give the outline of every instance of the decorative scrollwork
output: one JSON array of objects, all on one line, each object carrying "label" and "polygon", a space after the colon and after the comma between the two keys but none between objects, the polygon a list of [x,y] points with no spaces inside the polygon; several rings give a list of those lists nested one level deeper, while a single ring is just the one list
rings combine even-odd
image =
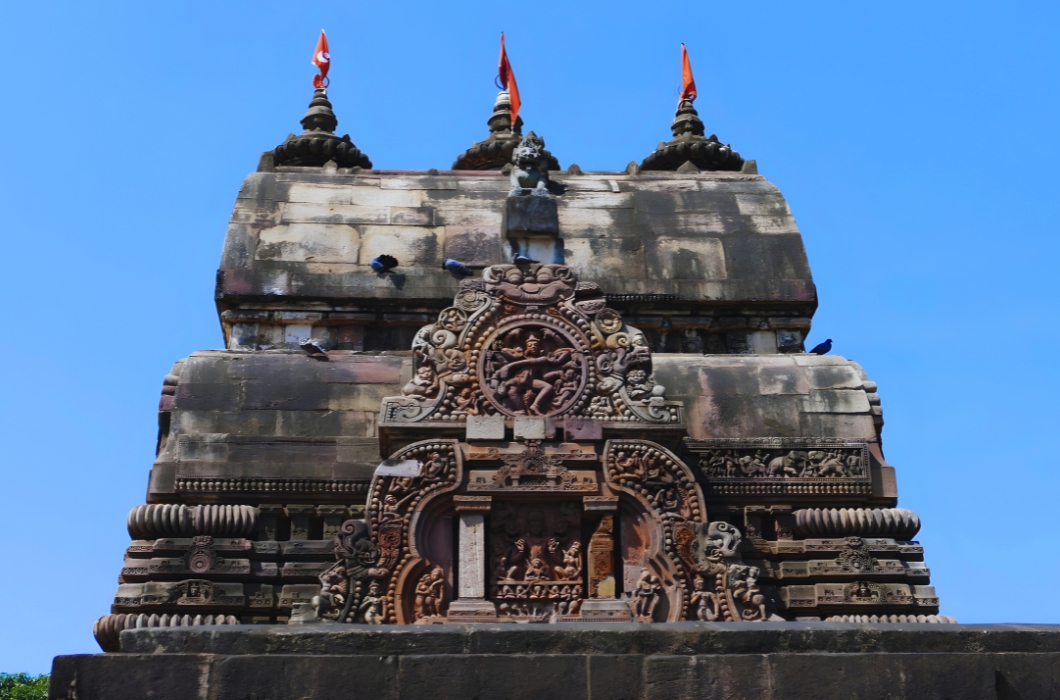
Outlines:
[{"label": "decorative scrollwork", "polygon": [[384,424],[417,422],[425,420],[464,420],[467,415],[548,416],[571,415],[609,421],[680,424],[683,420],[681,404],[665,400],[665,388],[652,379],[651,355],[643,333],[625,324],[617,311],[609,308],[597,285],[580,283],[572,269],[565,265],[537,264],[529,266],[495,265],[485,269],[481,280],[465,280],[452,306],[442,311],[436,322],[419,330],[412,345],[414,362],[413,375],[403,388],[404,399],[384,399]]}]

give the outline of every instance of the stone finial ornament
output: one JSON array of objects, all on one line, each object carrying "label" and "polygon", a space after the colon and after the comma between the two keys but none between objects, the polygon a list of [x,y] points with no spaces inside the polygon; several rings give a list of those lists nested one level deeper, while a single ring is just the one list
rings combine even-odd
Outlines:
[{"label": "stone finial ornament", "polygon": [[357,167],[367,169],[372,168],[372,164],[368,157],[353,144],[348,134],[340,137],[333,133],[338,123],[325,89],[317,88],[301,123],[305,131],[297,136],[292,134],[274,150],[274,165],[321,166],[330,161],[334,161],[338,167]]},{"label": "stone finial ornament", "polygon": [[[454,161],[452,170],[500,170],[512,162],[513,152],[522,139],[523,120],[518,116],[514,128],[511,119],[511,110],[510,97],[508,91],[501,91],[496,98],[493,112],[487,122],[491,134],[483,141],[475,143]],[[548,169],[560,170],[559,162],[546,150],[542,150]]]},{"label": "stone finial ornament", "polygon": [[704,126],[691,100],[685,99],[680,102],[671,128],[674,139],[667,143],[662,144],[640,164],[641,171],[677,171],[689,162],[698,170],[725,171],[740,171],[745,160],[727,144],[721,144],[715,134],[704,138]]}]

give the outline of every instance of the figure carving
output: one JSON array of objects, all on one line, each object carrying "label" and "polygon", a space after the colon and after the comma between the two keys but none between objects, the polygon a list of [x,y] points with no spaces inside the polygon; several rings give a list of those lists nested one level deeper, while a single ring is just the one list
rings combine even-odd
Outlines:
[{"label": "figure carving", "polygon": [[580,510],[575,503],[536,506],[494,502],[492,514],[491,559],[490,564],[491,596],[497,600],[503,613],[509,616],[527,617],[533,608],[522,608],[520,601],[550,601],[556,604],[555,613],[570,615],[575,602],[583,597],[582,577],[584,558],[580,536]]},{"label": "figure carving", "polygon": [[662,589],[660,579],[645,568],[641,573],[634,595],[633,604],[633,611],[639,622],[653,622],[654,614]]},{"label": "figure carving", "polygon": [[415,620],[444,616],[443,604],[445,583],[443,570],[440,566],[436,566],[420,577],[415,590],[414,616]]},{"label": "figure carving", "polygon": [[700,454],[699,466],[709,478],[757,478],[781,479],[802,478],[841,478],[860,477],[864,475],[863,460],[860,447],[805,450],[795,449],[753,449],[730,449],[726,448],[697,450]]},{"label": "figure carving", "polygon": [[583,354],[572,347],[565,347],[565,339],[548,328],[536,329],[519,327],[505,334],[495,342],[487,362],[489,387],[493,398],[512,415],[549,415],[565,407],[560,398],[567,404],[571,401],[579,388],[584,370]]},{"label": "figure carving", "polygon": [[[707,523],[677,522],[674,526],[674,541],[679,556],[694,574],[694,589],[689,600],[689,614],[703,621],[758,621],[781,618],[768,614],[766,597],[757,584],[760,571],[757,567],[742,564],[738,559],[742,536],[737,528],[723,521]],[[707,584],[713,579],[713,591]]]},{"label": "figure carving", "polygon": [[382,624],[385,620],[385,601],[381,598],[380,593],[379,585],[377,581],[372,581],[369,586],[367,595],[364,596],[358,609],[362,622],[369,624]]},{"label": "figure carving", "polygon": [[545,145],[544,141],[531,130],[513,150],[512,159],[513,167],[510,174],[511,184],[511,190],[508,196],[524,196],[528,195],[547,197],[549,180],[548,169],[548,161],[544,153]]}]

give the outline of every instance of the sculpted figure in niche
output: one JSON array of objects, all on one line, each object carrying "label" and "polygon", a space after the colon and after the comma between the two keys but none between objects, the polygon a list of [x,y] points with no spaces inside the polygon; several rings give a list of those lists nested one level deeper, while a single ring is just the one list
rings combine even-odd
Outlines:
[{"label": "sculpted figure in niche", "polygon": [[564,402],[572,401],[581,381],[582,368],[574,348],[562,347],[563,341],[558,334],[546,328],[526,332],[522,329],[513,330],[504,336],[493,348],[487,367],[489,371],[489,384],[495,400],[513,415],[549,415],[564,407]]},{"label": "sculpted figure in niche", "polygon": [[368,624],[383,624],[385,619],[384,612],[384,602],[380,595],[379,585],[377,581],[372,581],[369,586],[367,595],[364,596],[358,610],[363,621]]},{"label": "sculpted figure in niche", "polygon": [[417,584],[415,591],[414,614],[416,620],[443,615],[444,579],[444,572],[440,566],[435,566],[432,570],[424,574]]},{"label": "sculpted figure in niche", "polygon": [[662,587],[660,580],[647,569],[643,569],[640,576],[634,595],[634,613],[640,622],[648,622],[653,621],[655,609],[661,593]]},{"label": "sculpted figure in niche", "polygon": [[530,511],[527,522],[528,533],[514,542],[507,558],[510,566],[506,577],[510,579],[535,580],[543,578],[549,578],[545,562],[554,558],[559,546],[559,540],[544,533],[544,517],[541,511]]},{"label": "sculpted figure in niche", "polygon": [[690,599],[691,606],[695,610],[696,618],[702,621],[713,621],[717,619],[717,615],[716,610],[713,604],[716,600],[714,594],[707,590],[706,583],[703,577],[697,575],[694,580],[694,589]]},{"label": "sculpted figure in niche", "polygon": [[[583,552],[578,534],[580,527],[580,513],[577,504],[565,503],[558,506],[547,506],[542,509],[530,506],[521,506],[521,517],[510,504],[496,504],[492,518],[495,538],[491,546],[490,572],[494,583],[495,597],[507,597],[518,582],[580,581],[583,567]],[[520,597],[518,587],[514,597]]]}]

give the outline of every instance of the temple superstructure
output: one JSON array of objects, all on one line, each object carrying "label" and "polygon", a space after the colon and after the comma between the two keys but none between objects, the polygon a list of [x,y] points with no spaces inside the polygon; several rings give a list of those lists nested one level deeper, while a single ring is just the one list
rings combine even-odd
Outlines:
[{"label": "temple superstructure", "polygon": [[[112,609],[95,627],[102,648],[116,651],[119,630],[139,627],[263,623],[338,625],[487,622],[855,620],[939,622],[938,603],[916,534],[919,518],[898,506],[895,470],[883,457],[880,394],[860,366],[839,356],[806,354],[804,344],[818,300],[799,231],[782,194],[737,153],[706,132],[690,101],[680,103],[671,141],[623,172],[562,171],[542,139],[512,123],[502,94],[489,121],[490,135],[456,158],[455,170],[416,172],[375,169],[348,137],[335,136],[337,120],[322,89],[302,121],[306,131],[266,154],[240,190],[225,241],[215,292],[225,349],[197,352],[178,362],[163,383],[157,452],[146,500],[129,514],[130,543]],[[374,258],[395,257],[393,270],[372,269]]]}]

